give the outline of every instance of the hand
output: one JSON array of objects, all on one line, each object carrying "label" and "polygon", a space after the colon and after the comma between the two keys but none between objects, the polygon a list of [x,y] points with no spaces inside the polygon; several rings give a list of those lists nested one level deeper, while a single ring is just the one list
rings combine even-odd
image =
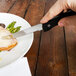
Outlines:
[{"label": "hand", "polygon": [[[73,11],[76,11],[76,0],[57,0],[56,3],[50,8],[50,10],[47,12],[47,14],[43,17],[42,20],[40,21],[41,23],[45,23],[48,22],[48,21],[57,15],[61,12],[63,11],[66,12],[68,9],[72,9]],[[71,24],[76,22],[75,20],[76,20],[76,16],[71,16],[71,17],[68,17],[61,19],[58,23],[59,26],[63,26],[65,25],[71,21]],[[70,18],[72,18],[71,20]],[[73,19],[74,18],[74,19]]]}]

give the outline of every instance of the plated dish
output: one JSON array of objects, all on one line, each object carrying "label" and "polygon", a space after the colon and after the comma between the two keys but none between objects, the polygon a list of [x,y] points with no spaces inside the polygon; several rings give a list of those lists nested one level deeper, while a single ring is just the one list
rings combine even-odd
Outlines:
[{"label": "plated dish", "polygon": [[[16,45],[13,47],[0,52],[0,68],[2,68],[10,64],[16,62],[14,61],[18,60],[24,56],[29,50],[33,42],[33,33],[31,33],[31,34],[16,38],[14,38],[11,40],[14,40],[14,41],[13,41]],[[7,13],[0,13],[0,25],[1,23],[5,24],[5,26],[7,27],[3,28],[2,27],[0,28],[5,30],[8,26],[8,25],[12,23],[14,20],[15,22],[14,21],[15,24],[15,25],[13,29],[17,27],[21,27],[19,31],[23,30],[29,27],[31,27],[31,25],[24,19],[16,15],[11,14]],[[9,33],[8,31],[9,35],[10,35],[10,31]],[[16,39],[16,42],[15,40],[13,39]],[[10,51],[7,50],[11,49],[10,50]],[[9,29],[7,30],[9,31]],[[7,43],[8,45],[8,42]]]}]

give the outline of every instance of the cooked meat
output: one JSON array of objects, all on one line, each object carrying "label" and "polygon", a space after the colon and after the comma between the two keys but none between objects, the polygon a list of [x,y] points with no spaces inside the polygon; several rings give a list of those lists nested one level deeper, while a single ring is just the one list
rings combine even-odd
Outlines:
[{"label": "cooked meat", "polygon": [[5,24],[1,23],[0,22],[0,27],[1,25],[4,29],[5,28]]},{"label": "cooked meat", "polygon": [[16,46],[17,45],[17,41],[9,31],[4,28],[0,26],[0,49],[1,51],[5,50],[9,50]]}]

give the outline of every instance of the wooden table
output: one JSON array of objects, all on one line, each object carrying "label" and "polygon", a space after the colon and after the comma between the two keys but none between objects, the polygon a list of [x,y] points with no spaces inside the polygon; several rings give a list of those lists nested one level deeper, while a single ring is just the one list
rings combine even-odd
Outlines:
[{"label": "wooden table", "polygon": [[[44,33],[43,31],[40,32],[36,32],[35,35],[33,44],[29,52],[25,56],[29,57],[28,58],[29,63],[31,70],[33,76],[76,76],[76,58],[75,60],[76,56],[76,27],[74,26],[69,26],[63,27],[61,28],[57,26],[58,27],[56,27],[49,31]],[[25,19],[32,25],[38,24],[40,21],[40,20],[43,16],[55,2],[57,0],[0,0],[0,12],[6,12],[15,14],[24,18]],[[24,67],[26,67],[25,65]]]}]

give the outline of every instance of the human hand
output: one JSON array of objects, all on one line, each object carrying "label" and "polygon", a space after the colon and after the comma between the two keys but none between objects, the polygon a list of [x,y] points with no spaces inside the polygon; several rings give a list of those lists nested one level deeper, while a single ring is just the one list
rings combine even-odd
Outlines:
[{"label": "human hand", "polygon": [[[48,21],[57,15],[61,12],[63,11],[66,12],[68,9],[72,9],[73,11],[76,11],[76,1],[75,0],[57,0],[56,3],[51,7],[50,10],[47,12],[47,14],[43,17],[42,20],[40,21],[41,23],[45,23],[48,22]],[[59,26],[63,26],[70,22],[69,21],[71,21],[71,24],[76,22],[75,20],[76,20],[76,18],[75,18],[76,16],[72,16],[72,17],[66,17],[66,18],[61,19],[58,23]],[[71,20],[70,18],[72,18]],[[74,19],[73,19],[74,18]]]}]

